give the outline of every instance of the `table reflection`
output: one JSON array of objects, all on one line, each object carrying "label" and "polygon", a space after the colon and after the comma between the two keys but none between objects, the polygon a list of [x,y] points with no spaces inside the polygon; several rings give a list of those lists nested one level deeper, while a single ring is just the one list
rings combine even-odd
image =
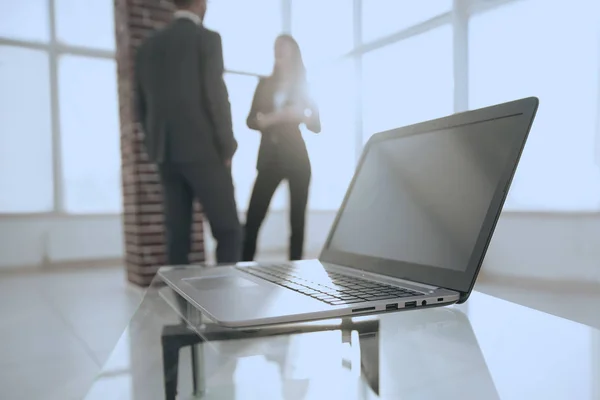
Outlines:
[{"label": "table reflection", "polygon": [[[350,400],[401,399],[438,400],[442,398],[474,399],[600,399],[600,333],[592,328],[487,296],[475,294],[467,307],[459,306],[347,319],[332,320],[243,331],[220,327],[200,318],[191,318],[171,294],[155,292],[146,297],[88,396],[87,400],[122,399],[148,400],[171,399],[177,393],[177,399],[339,399]],[[161,342],[167,328],[191,341],[189,345],[167,348]],[[176,386],[176,392],[165,390],[170,379]],[[179,357],[173,364],[164,361],[175,354]],[[178,376],[173,379],[174,365]]]}]

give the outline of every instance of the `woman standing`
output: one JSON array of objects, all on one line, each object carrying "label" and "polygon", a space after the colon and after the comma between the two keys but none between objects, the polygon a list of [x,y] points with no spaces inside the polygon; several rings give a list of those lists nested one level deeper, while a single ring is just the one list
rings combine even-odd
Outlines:
[{"label": "woman standing", "polygon": [[290,192],[290,221],[291,233],[289,247],[289,260],[298,260],[302,258],[304,240],[305,218],[311,172],[310,160],[299,126],[304,123],[308,129],[315,133],[319,133],[321,129],[318,109],[307,93],[306,72],[299,47],[296,41],[289,35],[280,35],[275,42],[275,65],[271,76],[260,80],[256,90],[247,122],[248,128],[260,131],[262,135],[257,164],[258,173],[253,189],[247,213],[243,254],[243,261],[253,261],[256,251],[258,233],[266,215],[273,195],[281,182],[287,179]]}]

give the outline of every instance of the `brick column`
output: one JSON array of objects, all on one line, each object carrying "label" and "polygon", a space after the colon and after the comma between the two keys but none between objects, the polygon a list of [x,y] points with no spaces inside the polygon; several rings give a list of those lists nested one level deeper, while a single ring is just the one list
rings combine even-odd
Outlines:
[{"label": "brick column", "polygon": [[[149,162],[141,141],[142,133],[134,122],[133,85],[133,62],[136,49],[149,34],[172,20],[173,4],[168,0],[115,0],[115,23],[117,47],[118,85],[120,112],[122,167],[122,176],[124,211],[125,260],[128,280],[143,287],[150,284],[158,268],[166,263],[164,227],[162,212],[162,194],[155,165]],[[191,262],[204,262],[204,243],[201,207],[197,204],[194,220]]]}]

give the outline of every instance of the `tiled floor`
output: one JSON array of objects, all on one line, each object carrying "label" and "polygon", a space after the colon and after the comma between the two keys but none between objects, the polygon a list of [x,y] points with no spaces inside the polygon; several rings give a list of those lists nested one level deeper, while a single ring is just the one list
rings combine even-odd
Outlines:
[{"label": "tiled floor", "polygon": [[3,392],[1,397],[12,400],[29,399],[69,400],[82,398],[120,336],[140,301],[143,291],[127,285],[122,268],[108,268],[108,269],[0,276],[0,371],[0,386]]},{"label": "tiled floor", "polygon": [[[2,399],[13,400],[27,399],[62,400],[81,399],[100,370],[137,307],[143,294],[143,290],[127,285],[122,268],[105,268],[89,270],[0,275],[0,371],[0,384]],[[600,328],[600,295],[589,294],[580,296],[548,293],[538,291],[534,293],[484,281],[477,286],[478,290],[537,309]]]}]

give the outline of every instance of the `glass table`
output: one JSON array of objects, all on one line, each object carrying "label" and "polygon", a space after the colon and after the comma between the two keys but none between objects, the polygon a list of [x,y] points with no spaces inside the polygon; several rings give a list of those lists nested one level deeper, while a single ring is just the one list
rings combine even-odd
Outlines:
[{"label": "glass table", "polygon": [[87,395],[85,400],[224,399],[420,399],[467,399],[482,400],[505,399],[600,399],[600,330],[475,292],[464,305],[280,326],[271,326],[255,330],[232,330],[214,324],[156,278]]}]

